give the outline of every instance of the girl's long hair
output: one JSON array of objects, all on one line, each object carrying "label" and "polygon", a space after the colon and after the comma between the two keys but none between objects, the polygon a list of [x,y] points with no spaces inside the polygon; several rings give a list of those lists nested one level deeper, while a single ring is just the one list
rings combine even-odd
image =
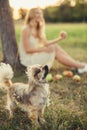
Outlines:
[{"label": "girl's long hair", "polygon": [[[41,38],[45,37],[45,20],[44,19],[42,10],[40,8],[32,8],[28,13],[25,20],[25,25],[30,25],[32,30],[32,26],[33,28],[35,25],[35,20],[34,22],[35,18],[35,10],[39,9],[40,10],[41,10],[42,14],[42,19],[38,25],[37,24],[38,37]],[[33,20],[33,21],[32,22],[32,20]]]}]

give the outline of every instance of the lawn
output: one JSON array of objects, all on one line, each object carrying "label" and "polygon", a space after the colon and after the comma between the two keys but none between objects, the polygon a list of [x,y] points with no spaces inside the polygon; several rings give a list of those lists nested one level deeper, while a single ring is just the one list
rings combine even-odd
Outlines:
[{"label": "lawn", "polygon": [[[51,95],[50,96],[51,102],[50,106],[46,108],[45,113],[44,115],[47,122],[47,124],[46,124],[37,130],[87,130],[87,74],[84,74],[80,75],[81,79],[79,82],[75,81],[71,78],[64,76],[61,80],[49,82],[50,86]],[[78,60],[85,62],[87,62],[87,24],[85,23],[79,23],[70,24],[72,23],[64,24],[66,23],[62,24],[60,23],[58,24],[46,24],[46,34],[48,39],[50,40],[57,37],[58,36],[60,31],[65,30],[68,34],[68,38],[63,41],[59,43],[61,47],[65,49],[72,57]],[[26,114],[26,113],[23,112],[19,110],[16,111],[13,119],[9,119],[8,116],[8,111],[4,110],[4,106],[6,102],[6,93],[1,91],[0,92],[0,130],[34,130],[32,127],[31,123]],[[53,77],[55,74],[59,74],[63,75],[63,72],[69,68],[66,67],[55,61],[54,62],[53,66],[49,73],[51,73]],[[20,38],[20,33],[22,29],[23,23],[19,21],[15,23],[15,28],[17,41],[19,44]],[[21,81],[26,82],[27,80],[26,75],[24,74],[18,74],[14,77],[13,82],[17,81]]]}]

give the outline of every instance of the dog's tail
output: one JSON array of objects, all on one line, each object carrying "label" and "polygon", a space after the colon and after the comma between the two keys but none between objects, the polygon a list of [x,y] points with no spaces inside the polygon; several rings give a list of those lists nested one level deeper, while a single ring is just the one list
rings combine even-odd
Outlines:
[{"label": "dog's tail", "polygon": [[5,86],[10,87],[12,84],[11,79],[12,79],[14,74],[12,68],[9,64],[1,63],[0,64],[0,83],[3,83]]}]

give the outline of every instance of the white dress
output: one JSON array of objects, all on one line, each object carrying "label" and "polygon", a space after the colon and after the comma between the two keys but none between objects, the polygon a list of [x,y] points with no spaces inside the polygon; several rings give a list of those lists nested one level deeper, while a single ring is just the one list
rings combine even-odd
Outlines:
[{"label": "white dress", "polygon": [[[48,65],[50,69],[52,66],[52,64],[55,58],[55,52],[47,53],[46,52],[34,53],[30,54],[25,52],[23,45],[22,38],[21,41],[19,44],[19,52],[21,64],[22,64],[27,67],[28,66],[36,64],[44,65]],[[37,48],[41,47],[39,43],[39,39],[34,37],[34,36],[31,35],[29,38],[29,44],[30,48],[34,48],[32,49]]]}]

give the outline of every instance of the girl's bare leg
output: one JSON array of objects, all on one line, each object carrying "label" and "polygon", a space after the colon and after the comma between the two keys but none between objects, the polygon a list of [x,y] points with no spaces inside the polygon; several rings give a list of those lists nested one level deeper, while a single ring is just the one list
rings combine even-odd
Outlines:
[{"label": "girl's bare leg", "polygon": [[84,64],[79,62],[75,60],[65,52],[62,48],[57,45],[53,45],[51,46],[55,52],[56,56],[56,60],[60,62],[60,63],[69,67],[76,68],[84,68],[85,65]]}]

